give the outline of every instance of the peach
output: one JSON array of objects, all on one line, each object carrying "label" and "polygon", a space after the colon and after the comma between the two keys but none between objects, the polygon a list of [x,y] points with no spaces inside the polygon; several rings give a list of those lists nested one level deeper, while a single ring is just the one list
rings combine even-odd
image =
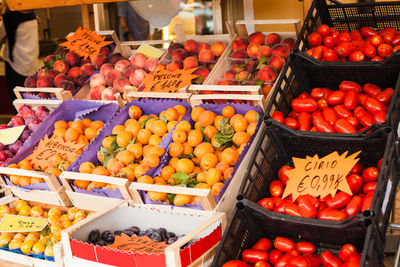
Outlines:
[{"label": "peach", "polygon": [[96,67],[94,68],[98,69],[107,61],[107,57],[106,56],[102,54],[97,54],[99,55],[95,55],[95,57],[93,59],[92,64]]},{"label": "peach", "polygon": [[72,81],[68,80],[64,80],[60,82],[59,86],[56,86],[62,88],[66,90],[73,91],[75,88],[74,83]]},{"label": "peach", "polygon": [[150,59],[147,59],[144,65],[144,69],[148,72],[150,73],[153,72],[158,63],[158,59],[152,58],[148,58]]},{"label": "peach", "polygon": [[245,51],[241,50],[237,50],[232,53],[232,59],[236,62],[244,62],[244,59],[247,59],[248,57],[247,53]]},{"label": "peach", "polygon": [[251,76],[249,72],[246,71],[242,71],[238,73],[237,76],[237,80],[241,81],[248,80],[250,77]]},{"label": "peach", "polygon": [[107,57],[108,57],[111,51],[109,47],[103,47],[101,48],[99,53]]},{"label": "peach", "polygon": [[143,81],[145,77],[146,73],[145,71],[141,69],[136,69],[135,72],[130,75],[129,80],[132,85],[136,87],[138,87]]},{"label": "peach", "polygon": [[108,60],[108,62],[114,65],[115,64],[120,60],[125,58],[119,53],[115,53],[113,54],[112,54]]},{"label": "peach", "polygon": [[236,75],[236,72],[230,70],[226,72],[225,71],[224,78],[225,79],[233,79],[231,80],[235,79]]},{"label": "peach", "polygon": [[212,45],[210,49],[212,52],[216,57],[221,56],[223,52],[224,52],[226,47],[224,43],[219,41],[217,42],[216,42]]},{"label": "peach", "polygon": [[267,82],[271,83],[275,81],[277,77],[277,74],[275,70],[270,66],[263,66],[258,72],[256,76],[258,81],[259,80],[269,83]]},{"label": "peach", "polygon": [[184,49],[189,53],[191,54],[195,54],[197,51],[198,43],[194,40],[190,39],[186,41],[184,45]]},{"label": "peach", "polygon": [[236,73],[244,70],[243,62],[232,62],[231,65],[231,70],[232,70]]},{"label": "peach", "polygon": [[55,55],[49,55],[44,58],[44,63],[47,64],[51,62],[54,62],[56,58]]},{"label": "peach", "polygon": [[104,100],[111,100],[111,101],[116,99],[115,96],[115,95],[117,92],[115,89],[111,87],[108,87],[104,89],[101,94],[101,99]]},{"label": "peach", "polygon": [[87,63],[91,63],[91,62],[90,58],[88,58],[84,59],[86,58],[82,58],[80,62],[80,66],[81,66]]},{"label": "peach", "polygon": [[287,45],[283,44],[276,44],[272,49],[271,55],[278,55],[284,58],[286,58],[288,57],[290,53],[290,49]]},{"label": "peach", "polygon": [[94,87],[99,85],[106,86],[106,81],[104,75],[103,75],[99,73],[94,75],[90,78],[90,87]]},{"label": "peach", "polygon": [[91,87],[90,90],[89,95],[89,99],[94,100],[100,100],[102,95],[102,93],[105,89],[106,88],[102,85],[97,85],[99,86]]},{"label": "peach", "polygon": [[248,44],[246,40],[241,38],[238,38],[233,41],[232,46],[233,51],[242,50],[246,50],[247,46],[247,44]]},{"label": "peach", "polygon": [[198,46],[197,51],[199,53],[204,50],[210,50],[211,48],[211,47],[208,43],[202,42],[204,43],[200,43]]},{"label": "peach", "polygon": [[253,58],[257,58],[258,52],[259,49],[261,45],[257,43],[250,43],[247,48],[247,53],[249,57]]},{"label": "peach", "polygon": [[46,75],[42,75],[44,76],[39,77],[36,82],[36,86],[37,88],[52,87],[54,86],[53,80],[50,76]]},{"label": "peach", "polygon": [[68,72],[68,77],[72,79],[73,79],[79,75],[80,75],[80,67],[72,67]]},{"label": "peach", "polygon": [[199,56],[199,61],[203,63],[208,63],[214,61],[214,55],[211,50],[203,50],[203,51],[199,53],[198,58]]},{"label": "peach", "polygon": [[69,69],[68,63],[66,61],[62,60],[58,60],[54,62],[53,69],[59,72],[60,73],[67,73]]},{"label": "peach", "polygon": [[255,32],[251,34],[250,33],[249,40],[248,38],[250,44],[254,43],[256,44],[260,44],[260,45],[264,43],[264,41],[265,37],[263,33],[258,31],[259,32]]},{"label": "peach", "polygon": [[65,59],[71,67],[78,66],[80,63],[80,57],[75,53],[71,51],[69,52],[65,55]]},{"label": "peach", "polygon": [[123,75],[128,78],[129,78],[129,76],[133,73],[134,73],[137,68],[135,66],[131,65],[129,66],[124,70]]},{"label": "peach", "polygon": [[177,49],[172,51],[172,56],[171,54],[172,61],[181,61],[185,59],[188,55],[187,51],[181,48],[179,48]]},{"label": "peach", "polygon": [[165,64],[159,63],[155,68],[153,71],[154,73],[158,72],[162,70],[165,70],[166,68]]},{"label": "peach", "polygon": [[271,57],[270,58],[268,61],[268,65],[272,67],[278,71],[279,72],[283,67],[286,62],[287,61],[283,58],[277,55],[275,55]]},{"label": "peach", "polygon": [[100,68],[100,74],[101,74],[105,76],[106,76],[109,71],[114,69],[112,64],[108,63],[103,64]]},{"label": "peach", "polygon": [[144,68],[144,65],[147,59],[145,55],[140,53],[136,53],[134,54],[133,54],[130,60],[131,64],[136,67],[139,68]]},{"label": "peach", "polygon": [[32,75],[30,76],[29,76],[25,79],[24,83],[24,87],[33,88],[37,87],[36,86],[36,82],[37,80],[36,76]]},{"label": "peach", "polygon": [[130,86],[131,84],[127,77],[121,76],[114,80],[113,85],[114,88],[119,92],[124,92],[125,86]]},{"label": "peach", "polygon": [[271,46],[273,46],[280,43],[281,42],[281,38],[279,34],[275,33],[269,33],[271,34],[267,34],[265,38],[265,44]]},{"label": "peach", "polygon": [[257,59],[260,60],[262,56],[269,57],[271,56],[272,49],[268,46],[263,45],[263,46],[260,47],[257,52]]},{"label": "peach", "polygon": [[86,63],[80,67],[80,70],[81,74],[87,77],[88,77],[93,74],[93,73],[95,70],[94,66],[90,63]]},{"label": "peach", "polygon": [[120,60],[115,64],[114,69],[119,71],[122,72],[129,66],[131,65],[130,61],[125,59],[121,59],[123,60]]},{"label": "peach", "polygon": [[196,79],[195,77],[196,82],[200,84],[204,82],[209,74],[211,72],[205,67],[201,67],[199,68],[192,74],[199,75]]},{"label": "peach", "polygon": [[233,80],[223,80],[219,81],[215,84],[218,85],[238,85],[239,83],[237,81]]},{"label": "peach", "polygon": [[69,77],[66,75],[62,73],[60,74],[58,74],[54,79],[54,84],[56,87],[60,87],[61,82],[65,80],[69,80]]},{"label": "peach", "polygon": [[296,42],[296,40],[290,37],[289,37],[287,38],[286,38],[282,40],[282,44],[286,44],[290,49],[291,50],[293,50]]},{"label": "peach", "polygon": [[46,71],[44,67],[43,70],[42,68],[39,72],[38,70],[37,76],[38,78],[44,76],[46,73]]},{"label": "peach", "polygon": [[246,64],[244,68],[245,70],[249,72],[254,71],[252,70],[256,67],[257,63],[255,60],[249,60]]},{"label": "peach", "polygon": [[272,89],[273,85],[273,83],[267,83],[263,85],[262,88],[262,89],[264,96],[268,96],[268,95]]},{"label": "peach", "polygon": [[186,69],[197,68],[198,66],[198,62],[196,57],[194,56],[190,56],[186,58],[185,58],[183,62],[183,68]]},{"label": "peach", "polygon": [[108,86],[112,86],[115,79],[117,79],[117,78],[122,76],[123,75],[122,72],[121,72],[117,70],[113,69],[109,71],[105,76],[106,82]]},{"label": "peach", "polygon": [[173,53],[171,52],[179,48],[184,48],[184,46],[180,43],[172,42],[169,47],[168,50],[168,52]]},{"label": "peach", "polygon": [[171,72],[175,72],[173,71],[178,70],[182,68],[181,63],[179,62],[173,62],[169,63],[166,67],[166,71],[167,70]]},{"label": "peach", "polygon": [[76,87],[80,87],[84,85],[87,79],[87,77],[83,75],[79,74],[81,75],[76,76],[73,81]]},{"label": "peach", "polygon": [[53,80],[54,80],[57,75],[60,74],[58,71],[54,70],[48,70],[46,73],[46,75],[50,76]]}]

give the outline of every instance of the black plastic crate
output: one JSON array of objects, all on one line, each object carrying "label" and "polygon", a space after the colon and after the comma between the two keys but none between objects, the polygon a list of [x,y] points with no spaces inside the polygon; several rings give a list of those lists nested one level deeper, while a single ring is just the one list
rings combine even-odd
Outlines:
[{"label": "black plastic crate", "polygon": [[[311,61],[306,57],[302,55],[291,55],[280,76],[267,106],[264,118],[267,126],[273,126],[277,128],[281,128],[286,132],[299,136],[300,140],[303,137],[311,137],[315,138],[328,136],[343,137],[364,137],[370,134],[366,133],[385,126],[393,126],[398,124],[400,109],[396,106],[400,100],[399,96],[400,86],[400,64],[385,63],[381,62],[378,66],[366,65],[355,67],[335,64],[327,65]],[[351,134],[327,133],[295,130],[271,118],[274,111],[281,111],[285,117],[292,111],[291,102],[299,95],[304,92],[310,93],[313,88],[320,87],[325,87],[334,90],[339,90],[339,85],[343,80],[353,81],[363,85],[367,83],[371,83],[379,86],[384,89],[391,86],[394,90],[394,94],[388,108],[386,116],[386,122],[382,124],[375,123],[360,133]]]},{"label": "black plastic crate", "polygon": [[[257,210],[254,210],[244,205],[238,204],[231,218],[228,226],[220,243],[212,264],[213,267],[219,267],[229,260],[237,259],[241,259],[241,254],[244,249],[251,248],[260,238],[265,237],[272,239],[278,236],[289,238],[296,242],[301,241],[306,241],[311,242],[316,246],[318,255],[329,248],[334,252],[338,252],[342,245],[348,243],[346,237],[341,229],[320,228],[321,231],[329,231],[333,235],[337,235],[344,238],[338,242],[319,240],[317,236],[309,233],[307,228],[299,227],[296,229],[288,229],[274,222]],[[356,247],[358,252],[362,252],[361,262],[360,266],[383,266],[384,244],[379,235],[375,224],[371,224],[365,233],[357,236],[353,243]]]},{"label": "black plastic crate", "polygon": [[[340,137],[325,138],[323,142],[315,140],[307,145],[300,143],[290,143],[290,137],[287,141],[284,136],[267,139],[267,128],[262,128],[261,137],[255,145],[256,149],[252,156],[248,167],[244,175],[244,179],[239,190],[237,199],[252,209],[261,213],[271,221],[275,229],[280,227],[295,232],[298,228],[307,229],[307,238],[315,238],[324,242],[339,242],[343,240],[350,242],[357,239],[359,235],[364,235],[369,225],[375,218],[382,240],[384,240],[391,209],[393,204],[399,175],[400,162],[396,152],[396,146],[393,135],[389,128],[376,129],[374,137],[355,138],[351,139]],[[258,205],[257,201],[270,196],[269,187],[270,183],[278,177],[278,170],[284,165],[290,163],[293,157],[303,158],[317,154],[321,158],[335,151],[341,154],[348,151],[348,156],[361,150],[362,152],[357,156],[361,159],[358,161],[366,166],[375,166],[381,158],[384,158],[370,210],[365,211],[342,221],[330,221],[298,217],[270,211]],[[345,235],[338,235],[332,231],[325,231],[320,229],[340,229]],[[282,139],[289,142],[284,146]]]},{"label": "black plastic crate", "polygon": [[[310,58],[305,52],[309,48],[307,39],[309,34],[316,31],[319,26],[325,24],[338,30],[360,30],[361,27],[368,26],[379,30],[387,27],[391,27],[400,30],[400,1],[392,2],[374,2],[358,3],[342,4],[341,2],[333,0],[314,0],[305,19],[294,49],[294,53],[303,54]],[[323,62],[324,66],[333,64],[358,66],[361,65],[376,65],[380,62],[365,61],[361,62]],[[395,62],[400,63],[400,52],[397,51],[384,61],[387,62]]]}]

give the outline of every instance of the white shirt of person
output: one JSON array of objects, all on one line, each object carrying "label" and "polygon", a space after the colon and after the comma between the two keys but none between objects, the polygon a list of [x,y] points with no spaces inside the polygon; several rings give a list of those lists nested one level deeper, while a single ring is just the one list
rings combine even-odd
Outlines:
[{"label": "white shirt of person", "polygon": [[[13,61],[9,60],[8,46],[8,42],[6,38],[6,43],[2,46],[0,54],[3,60],[7,61],[16,72],[23,76],[28,76],[32,75],[37,72],[39,51],[38,32],[38,24],[37,20],[30,20],[19,24],[16,33],[15,42],[13,50]],[[0,24],[0,40],[6,36],[6,33],[3,21]]]}]

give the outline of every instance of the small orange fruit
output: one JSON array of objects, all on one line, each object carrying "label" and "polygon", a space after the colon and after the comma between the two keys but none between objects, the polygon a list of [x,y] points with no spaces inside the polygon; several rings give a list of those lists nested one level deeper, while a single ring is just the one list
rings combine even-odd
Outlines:
[{"label": "small orange fruit", "polygon": [[124,124],[125,129],[129,124],[133,122],[137,122],[137,120],[133,119],[129,118],[131,119],[126,120]]},{"label": "small orange fruit", "polygon": [[250,124],[249,122],[246,132],[251,136],[255,133],[257,124],[256,122],[251,122]]},{"label": "small orange fruit", "polygon": [[87,189],[88,186],[90,182],[89,181],[81,180],[74,180],[74,183],[73,181],[74,186],[75,186],[81,189]]},{"label": "small orange fruit", "polygon": [[185,205],[190,203],[192,198],[190,195],[187,195],[177,194],[174,199],[174,205],[179,206]]},{"label": "small orange fruit", "polygon": [[139,131],[137,135],[137,141],[143,144],[144,145],[148,144],[149,142],[149,140],[152,134],[150,130],[148,129],[143,129],[139,130]]},{"label": "small orange fruit", "polygon": [[108,161],[107,164],[106,168],[110,171],[112,175],[117,176],[122,168],[126,167],[125,166],[122,162],[114,158]]},{"label": "small orange fruit", "polygon": [[136,121],[133,121],[128,124],[126,124],[125,129],[126,131],[131,132],[134,137],[136,137],[141,128],[140,123]]},{"label": "small orange fruit", "polygon": [[186,142],[184,143],[183,144],[184,151],[183,152],[184,155],[188,155],[193,153],[193,147],[191,146]]},{"label": "small orange fruit", "polygon": [[89,119],[85,118],[86,119],[82,119],[81,121],[83,128],[87,128],[90,127],[91,122],[93,122]]},{"label": "small orange fruit", "polygon": [[161,172],[160,174],[161,178],[162,178],[167,181],[175,172],[175,169],[171,166],[168,165],[163,167]]},{"label": "small orange fruit", "polygon": [[221,127],[221,123],[222,119],[225,119],[223,116],[219,115],[215,117],[214,121],[214,125],[218,130],[222,130],[220,129]]},{"label": "small orange fruit", "polygon": [[167,128],[168,132],[172,131],[172,130],[178,122],[176,121],[169,121],[167,124]]},{"label": "small orange fruit", "polygon": [[226,162],[227,163],[231,166],[234,166],[236,163],[239,157],[239,154],[237,150],[231,147],[227,148],[222,152],[221,157],[222,161]]},{"label": "small orange fruit", "polygon": [[128,167],[124,167],[124,169],[123,167],[119,173],[119,177],[123,177],[129,179],[127,180],[133,181],[135,180],[134,169]]},{"label": "small orange fruit", "polygon": [[251,136],[246,132],[237,132],[233,135],[232,140],[236,145],[241,146],[243,144],[245,144],[250,141]]},{"label": "small orange fruit", "polygon": [[147,155],[143,158],[142,163],[143,164],[150,167],[150,168],[154,168],[158,166],[160,162],[159,157],[157,155],[153,154],[148,154],[150,155]]},{"label": "small orange fruit", "polygon": [[199,174],[198,172],[196,179],[197,177],[197,181],[202,182],[206,182],[206,173],[208,172],[200,172]]},{"label": "small orange fruit", "polygon": [[66,128],[56,128],[53,132],[53,136],[56,137],[64,138],[66,132]]},{"label": "small orange fruit", "polygon": [[102,146],[107,149],[110,150],[112,150],[117,147],[114,147],[114,145],[118,145],[116,143],[116,138],[112,136],[107,136],[109,137],[105,137],[102,142]]},{"label": "small orange fruit", "polygon": [[179,114],[175,108],[170,108],[166,110],[165,117],[166,117],[168,121],[177,121],[179,116]]},{"label": "small orange fruit", "polygon": [[142,156],[143,152],[143,148],[141,144],[140,143],[136,143],[134,144],[129,144],[126,149],[131,152],[132,152],[135,158],[135,159],[139,159]]},{"label": "small orange fruit", "polygon": [[224,174],[225,170],[229,168],[230,166],[229,164],[223,161],[221,161],[214,167],[218,170],[223,174]]},{"label": "small orange fruit", "polygon": [[154,179],[148,175],[144,175],[140,177],[137,180],[137,182],[141,183],[154,184]]},{"label": "small orange fruit", "polygon": [[191,174],[193,170],[194,166],[194,162],[189,159],[183,158],[185,159],[179,159],[178,163],[177,161],[176,171],[179,172],[183,172],[187,174]]},{"label": "small orange fruit", "polygon": [[[43,183],[45,182],[43,178],[32,177],[30,183],[33,184],[39,183]],[[46,171],[47,173],[47,170]],[[61,171],[60,172],[61,174]]]},{"label": "small orange fruit", "polygon": [[179,129],[183,130],[184,132],[188,132],[191,128],[191,124],[187,121],[181,121],[177,124],[176,128]]},{"label": "small orange fruit", "polygon": [[133,119],[138,119],[140,118],[142,114],[142,110],[137,106],[132,105],[129,109],[129,117]]},{"label": "small orange fruit", "polygon": [[178,157],[182,155],[184,150],[182,143],[174,142],[170,144],[169,151],[169,155],[172,157]]},{"label": "small orange fruit", "polygon": [[200,113],[206,110],[202,107],[194,107],[191,112],[191,117],[193,121],[197,122],[199,119]]},{"label": "small orange fruit", "polygon": [[220,196],[220,193],[224,185],[224,183],[220,182],[216,182],[218,183],[213,184],[211,190],[212,194],[216,196]]},{"label": "small orange fruit", "polygon": [[98,121],[95,121],[91,122],[90,127],[94,128],[98,130],[102,128],[104,126],[104,122],[102,121],[96,120]]},{"label": "small orange fruit", "polygon": [[220,182],[222,179],[222,175],[219,170],[218,170],[214,168],[211,168],[207,171],[206,176],[206,181],[209,186],[211,186],[218,182]]},{"label": "small orange fruit", "polygon": [[187,137],[185,131],[181,129],[177,128],[173,131],[172,136],[172,138],[174,142],[184,143],[185,142]]},{"label": "small orange fruit", "polygon": [[213,153],[207,153],[209,154],[205,154],[201,159],[201,161],[200,166],[202,170],[208,170],[215,167],[217,165],[218,161],[218,157]]},{"label": "small orange fruit", "polygon": [[74,121],[73,121],[70,127],[71,128],[81,129],[83,128],[83,124],[82,124],[81,120],[76,120]]},{"label": "small orange fruit", "polygon": [[102,166],[97,166],[92,172],[92,174],[105,176],[109,176],[110,175],[110,171],[105,168]]},{"label": "small orange fruit", "polygon": [[243,118],[244,120],[244,116],[240,114],[237,114],[233,115],[230,119],[229,123],[231,124],[229,125],[233,125],[238,118]]},{"label": "small orange fruit", "polygon": [[233,125],[235,132],[245,132],[247,128],[248,124],[249,123],[245,120],[247,119],[241,118],[237,118],[234,123]]},{"label": "small orange fruit", "polygon": [[116,139],[118,146],[123,148],[127,147],[127,146],[132,139],[133,138],[132,133],[131,133],[127,131],[123,131],[117,135]]},{"label": "small orange fruit", "polygon": [[212,188],[206,183],[203,182],[199,183],[195,186],[195,188],[202,189],[208,189]]},{"label": "small orange fruit", "polygon": [[224,179],[227,180],[227,179],[232,177],[232,174],[234,170],[234,167],[230,167],[226,169],[224,173]]},{"label": "small orange fruit", "polygon": [[158,146],[161,142],[161,140],[160,136],[159,136],[155,134],[153,134],[149,139],[149,144],[154,146]]},{"label": "small orange fruit", "polygon": [[203,135],[201,131],[199,130],[194,130],[190,132],[187,138],[189,146],[195,147],[202,143],[203,139]]},{"label": "small orange fruit", "polygon": [[156,201],[165,201],[167,197],[167,193],[162,192],[158,192],[148,191],[147,194],[150,199]]},{"label": "small orange fruit", "polygon": [[60,121],[56,121],[54,124],[54,128],[56,129],[60,128],[67,129],[68,127],[68,126],[67,122],[63,120],[58,120]]},{"label": "small orange fruit", "polygon": [[214,148],[213,147],[210,143],[206,142],[204,142],[195,147],[194,151],[194,155],[200,160],[205,155],[209,153],[213,153],[214,152]]},{"label": "small orange fruit", "polygon": [[250,110],[244,115],[246,116],[244,116],[248,123],[252,123],[253,122],[257,123],[258,119],[260,118],[260,114],[256,111],[254,110]]},{"label": "small orange fruit", "polygon": [[235,116],[235,109],[231,106],[227,106],[223,108],[222,111],[222,116],[226,118],[231,118],[234,114]]},{"label": "small orange fruit", "polygon": [[203,134],[209,139],[211,140],[218,131],[216,127],[210,125],[210,126],[205,127],[204,131],[203,129]]},{"label": "small orange fruit", "polygon": [[137,166],[134,171],[135,177],[138,179],[143,175],[149,170],[151,169],[147,166],[141,164]]},{"label": "small orange fruit", "polygon": [[48,159],[48,163],[49,162],[51,166],[55,167],[60,164],[63,160],[64,159],[60,156],[62,155],[57,154],[52,156]]},{"label": "small orange fruit", "polygon": [[118,154],[114,157],[125,165],[127,165],[131,163],[135,160],[135,156],[134,155],[131,151],[127,150],[123,150],[123,151],[118,152]]},{"label": "small orange fruit", "polygon": [[174,157],[172,158],[171,158],[169,162],[169,166],[173,167],[174,169],[175,171],[177,167],[177,161],[178,163],[179,159],[180,158]]},{"label": "small orange fruit", "polygon": [[160,157],[165,153],[165,149],[161,147],[157,146],[155,146],[151,148],[149,152],[151,154],[153,154],[159,157]]},{"label": "small orange fruit", "polygon": [[30,177],[22,176],[19,179],[19,185],[23,187],[24,186],[30,185],[31,183],[31,179]]},{"label": "small orange fruit", "polygon": [[167,133],[168,127],[167,129],[167,125],[164,121],[160,120],[156,120],[152,123],[151,127],[151,131],[155,134],[161,137],[162,136]]},{"label": "small orange fruit", "polygon": [[198,121],[200,126],[205,127],[214,123],[214,119],[215,119],[216,115],[215,113],[209,110],[205,110],[201,112],[199,116],[199,120]]},{"label": "small orange fruit", "polygon": [[156,146],[149,144],[147,146],[146,144],[143,148],[143,157],[144,157],[150,154],[150,151]]},{"label": "small orange fruit", "polygon": [[94,164],[91,162],[85,162],[80,165],[79,170],[80,173],[84,173],[91,174],[92,172],[95,168]]},{"label": "small orange fruit", "polygon": [[183,105],[178,105],[174,106],[174,107],[177,111],[179,115],[185,115],[187,110]]},{"label": "small orange fruit", "polygon": [[[89,144],[89,138],[84,135],[80,135],[77,141],[76,140],[77,144],[85,144],[85,145]],[[87,129],[89,129],[88,127]]]},{"label": "small orange fruit", "polygon": [[122,132],[125,131],[125,127],[122,125],[117,125],[113,128],[112,133],[112,135],[117,135]]}]

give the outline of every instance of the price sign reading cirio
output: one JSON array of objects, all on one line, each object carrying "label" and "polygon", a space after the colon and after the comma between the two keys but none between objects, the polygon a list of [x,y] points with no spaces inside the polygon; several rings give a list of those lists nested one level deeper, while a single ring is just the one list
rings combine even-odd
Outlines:
[{"label": "price sign reading cirio", "polygon": [[105,41],[105,37],[101,36],[95,32],[79,27],[72,36],[66,36],[67,41],[59,45],[63,46],[76,53],[81,57],[88,58],[88,56],[91,60],[99,53],[101,48],[113,42],[111,41]]},{"label": "price sign reading cirio", "polygon": [[340,155],[336,151],[320,159],[317,154],[312,157],[308,156],[305,158],[297,158],[293,157],[294,168],[285,172],[285,173],[289,178],[284,192],[282,198],[292,195],[292,200],[295,201],[298,196],[308,194],[315,197],[319,196],[322,198],[330,194],[333,198],[338,190],[340,190],[352,196],[352,192],[349,186],[346,178],[348,174],[353,167],[359,160],[357,157],[361,151],[355,153],[347,157],[348,151]]},{"label": "price sign reading cirio", "polygon": [[0,232],[34,232],[41,231],[48,223],[48,222],[47,218],[40,218],[21,216],[17,215],[5,214],[3,218],[0,223]]},{"label": "price sign reading cirio", "polygon": [[40,141],[37,148],[33,152],[31,156],[29,157],[34,165],[43,168],[41,169],[46,169],[49,165],[49,159],[53,156],[58,154],[64,158],[72,158],[78,156],[76,151],[84,147],[86,144],[78,144],[64,141],[62,138],[53,136],[50,140],[46,134],[45,138]]},{"label": "price sign reading cirio", "polygon": [[144,92],[175,92],[182,88],[186,87],[191,85],[191,80],[199,76],[191,73],[197,69],[193,68],[194,69],[185,69],[177,70],[173,72],[166,70],[162,70],[158,72],[151,75],[149,74],[145,76],[144,83],[145,87]]},{"label": "price sign reading cirio", "polygon": [[155,254],[159,254],[164,253],[164,250],[167,246],[165,242],[155,242],[147,236],[142,236],[140,237],[136,235],[129,236],[125,234],[121,234],[120,236],[116,235],[115,239],[113,244],[107,246],[107,247],[122,250],[126,250],[134,252],[142,253]]}]

